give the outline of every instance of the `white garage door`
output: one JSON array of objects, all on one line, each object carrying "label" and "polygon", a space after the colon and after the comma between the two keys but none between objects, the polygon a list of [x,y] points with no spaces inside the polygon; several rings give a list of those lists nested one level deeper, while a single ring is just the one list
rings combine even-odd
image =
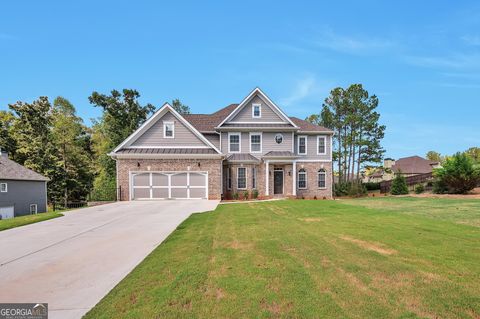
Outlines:
[{"label": "white garage door", "polygon": [[132,183],[131,196],[132,200],[149,199],[204,199],[208,197],[208,173],[204,172],[143,172],[141,173],[133,173],[131,179]]},{"label": "white garage door", "polygon": [[13,218],[14,216],[14,206],[9,206],[7,207],[0,207],[0,219],[6,219]]}]

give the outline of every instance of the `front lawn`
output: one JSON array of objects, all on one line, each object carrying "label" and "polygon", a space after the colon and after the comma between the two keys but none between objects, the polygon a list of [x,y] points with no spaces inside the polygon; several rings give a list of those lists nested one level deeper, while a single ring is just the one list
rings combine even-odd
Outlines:
[{"label": "front lawn", "polygon": [[[389,204],[398,207],[398,200],[381,198],[382,203],[374,208],[364,207],[366,202],[320,201],[303,200],[221,205],[213,212],[193,215],[87,314],[85,318],[313,318],[479,318],[480,311],[480,228],[422,214],[412,214],[410,205],[406,213],[388,209]],[[473,205],[470,210],[465,210],[462,219],[478,219],[478,206]],[[428,201],[437,212],[436,199],[421,199]],[[453,202],[445,209],[450,210],[462,202]]]},{"label": "front lawn", "polygon": [[63,214],[56,212],[49,212],[45,213],[40,213],[32,215],[27,215],[8,219],[0,220],[0,231],[1,231],[17,227],[26,225],[43,221],[63,216]]}]

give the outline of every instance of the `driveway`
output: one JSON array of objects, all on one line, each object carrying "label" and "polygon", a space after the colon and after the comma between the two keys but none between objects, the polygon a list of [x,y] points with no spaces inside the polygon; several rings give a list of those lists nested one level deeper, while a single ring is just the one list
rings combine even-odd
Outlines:
[{"label": "driveway", "polygon": [[193,200],[176,200],[174,201],[155,201],[121,202],[71,211],[59,218],[0,232],[0,302],[47,302],[49,306],[49,318],[79,318],[95,305],[103,297],[156,247],[182,222],[192,213],[214,210],[219,201]]}]

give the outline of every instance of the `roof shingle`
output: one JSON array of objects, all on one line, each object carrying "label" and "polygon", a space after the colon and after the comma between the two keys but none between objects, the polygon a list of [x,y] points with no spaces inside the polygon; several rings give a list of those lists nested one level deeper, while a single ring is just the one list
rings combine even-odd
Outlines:
[{"label": "roof shingle", "polygon": [[49,181],[49,178],[48,178],[9,159],[4,155],[0,155],[0,179],[13,180],[19,180],[42,181]]}]

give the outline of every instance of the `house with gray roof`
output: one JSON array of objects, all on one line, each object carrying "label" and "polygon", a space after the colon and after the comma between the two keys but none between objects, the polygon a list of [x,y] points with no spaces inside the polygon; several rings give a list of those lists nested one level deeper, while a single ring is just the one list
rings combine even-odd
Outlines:
[{"label": "house with gray roof", "polygon": [[308,122],[295,117],[290,117],[259,88],[255,88],[239,103],[231,104],[211,114],[179,114],[167,103],[157,111],[138,129],[113,150],[109,155],[116,160],[118,186],[121,200],[182,199],[209,199],[232,198],[236,194],[243,198],[244,193],[258,193],[260,198],[284,197],[313,198],[332,198],[332,130]]},{"label": "house with gray roof", "polygon": [[49,179],[9,159],[7,153],[0,151],[0,218],[3,219],[32,214],[42,213],[47,211],[47,183]]}]

